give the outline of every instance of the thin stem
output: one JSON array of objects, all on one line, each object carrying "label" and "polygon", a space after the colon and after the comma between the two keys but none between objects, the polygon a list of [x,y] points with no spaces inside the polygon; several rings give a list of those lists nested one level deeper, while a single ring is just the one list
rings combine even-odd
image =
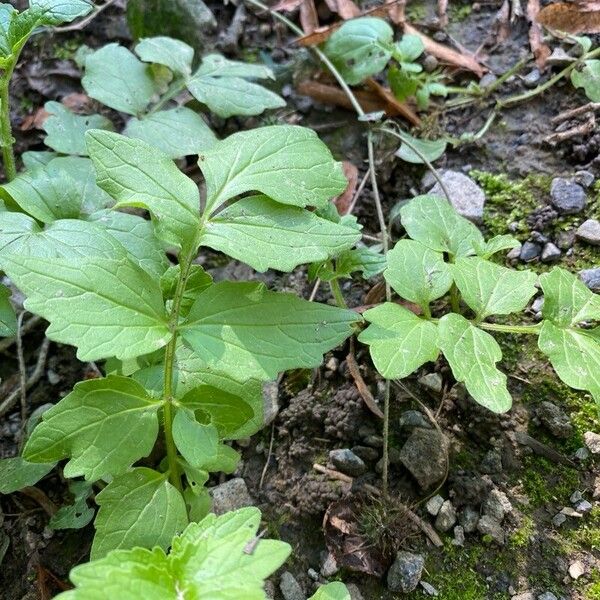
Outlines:
[{"label": "thin stem", "polygon": [[11,182],[17,175],[16,164],[13,147],[14,143],[10,118],[10,109],[9,86],[11,76],[14,68],[14,63],[5,72],[0,82],[0,136],[1,140],[3,161],[6,179]]},{"label": "thin stem", "polygon": [[169,101],[173,99],[186,88],[185,81],[180,81],[175,85],[161,97],[159,101],[144,115],[139,118],[143,119],[155,113],[163,108]]},{"label": "thin stem", "polygon": [[523,325],[519,326],[507,325],[483,322],[481,322],[476,325],[482,329],[506,333],[521,334],[530,334],[537,335],[541,330],[541,324],[531,325]]},{"label": "thin stem", "polygon": [[337,305],[341,308],[347,308],[347,304],[344,298],[338,279],[334,278],[329,282],[331,291],[335,299]]},{"label": "thin stem", "polygon": [[382,469],[382,496],[387,499],[389,486],[389,433],[390,411],[391,381],[387,379],[385,380],[384,399],[384,408],[383,412],[384,416],[383,421],[383,454],[382,458],[383,462]]},{"label": "thin stem", "polygon": [[452,312],[460,314],[460,301],[459,292],[457,287],[455,283],[452,283],[450,290],[450,303]]}]

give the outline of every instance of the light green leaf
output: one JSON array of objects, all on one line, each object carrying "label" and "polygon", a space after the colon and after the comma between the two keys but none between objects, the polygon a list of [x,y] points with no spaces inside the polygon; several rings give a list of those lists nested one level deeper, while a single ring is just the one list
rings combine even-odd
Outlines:
[{"label": "light green leaf", "polygon": [[30,0],[29,4],[31,8],[40,10],[43,15],[41,19],[42,23],[48,25],[55,25],[66,22],[70,22],[79,17],[87,15],[93,8],[93,3],[89,0]]},{"label": "light green leaf", "polygon": [[420,36],[411,34],[404,34],[400,41],[395,44],[395,49],[399,56],[399,61],[413,62],[424,52],[425,48],[422,40]]},{"label": "light green leaf", "polygon": [[56,463],[31,463],[20,457],[0,459],[0,494],[9,494],[29,486],[33,486],[48,473],[53,469]]},{"label": "light green leaf", "polygon": [[21,156],[23,166],[25,170],[31,170],[38,167],[43,167],[58,156],[55,152],[47,151],[26,151]]},{"label": "light green leaf", "polygon": [[430,302],[444,295],[450,288],[452,284],[452,273],[449,267],[444,261],[443,255],[428,248],[420,242],[409,240],[400,240],[387,255],[388,265],[384,273],[385,279],[402,298],[418,304],[425,309]]},{"label": "light green leaf", "polygon": [[265,196],[253,196],[242,199],[220,212],[207,223],[201,244],[223,252],[249,265],[259,272],[263,272],[270,268],[289,272],[300,264],[324,260],[352,247],[362,236],[355,228],[333,223],[299,207],[283,206]]},{"label": "light green leaf", "polygon": [[476,402],[496,413],[506,412],[512,406],[512,399],[506,387],[506,376],[496,368],[496,364],[502,357],[501,349],[493,337],[489,334],[473,325],[461,315],[450,313],[441,318],[438,324],[439,338],[439,346],[447,360],[457,381],[464,383],[469,393]]},{"label": "light green leaf", "polygon": [[414,198],[400,209],[401,221],[409,236],[413,239],[438,252],[446,252],[455,256],[467,256],[475,254],[475,247],[481,247],[484,243],[483,236],[477,227],[469,221],[458,214],[452,206],[444,199],[434,196],[423,195]]},{"label": "light green leaf", "polygon": [[352,600],[349,591],[343,583],[339,582],[334,582],[320,586],[317,591],[309,600]]},{"label": "light green leaf", "polygon": [[294,368],[318,366],[322,358],[323,353],[335,347],[351,334],[351,325],[360,319],[354,312],[303,300],[290,294],[270,292],[262,284],[252,283],[222,282],[212,286],[200,294],[191,309],[186,321],[179,327],[180,333],[189,346],[201,356],[205,366],[233,376],[237,379],[248,378],[267,380],[274,379],[280,371]]},{"label": "light green leaf", "polygon": [[205,424],[198,422],[190,411],[185,409],[178,409],[173,422],[173,438],[178,450],[185,460],[191,465],[196,468],[202,468],[207,464],[217,459],[217,452],[219,444],[219,437],[217,429],[213,424]]},{"label": "light green leaf", "polygon": [[113,479],[96,497],[96,501],[100,508],[94,523],[96,532],[91,551],[91,560],[104,557],[111,550],[132,548],[137,546],[146,547],[158,546],[164,549],[170,547],[173,536],[185,528],[188,522],[184,500],[178,490],[167,481],[167,474],[162,474],[147,468],[136,468]]},{"label": "light green leaf", "polygon": [[17,12],[14,7],[7,3],[2,3],[0,6],[0,58],[1,56],[4,60],[12,54],[12,47],[9,41],[9,30],[11,22]]},{"label": "light green leaf", "polygon": [[74,113],[59,102],[46,102],[44,108],[49,115],[43,123],[43,128],[47,134],[44,141],[47,146],[60,153],[66,154],[86,156],[87,152],[84,135],[87,130],[94,129],[114,130],[112,122],[105,117],[98,114],[88,115],[78,115]]},{"label": "light green leaf", "polygon": [[27,295],[26,309],[51,321],[46,333],[51,340],[78,346],[77,356],[82,362],[115,356],[120,359],[130,358],[151,352],[165,345],[171,338],[159,283],[127,257],[109,259],[99,256],[76,259],[52,259],[3,254],[1,262],[4,269],[14,283]]},{"label": "light green leaf", "polygon": [[571,81],[576,88],[583,88],[587,97],[593,102],[600,102],[600,60],[595,60],[594,59],[584,61],[582,70],[574,69],[571,72]]},{"label": "light green leaf", "polygon": [[175,164],[163,153],[140,140],[134,140],[118,134],[97,130],[86,133],[88,149],[98,175],[98,185],[119,202],[118,206],[134,206],[148,209],[158,221],[157,232],[160,238],[179,246],[189,246],[199,225],[199,192],[195,183],[178,170]]},{"label": "light green leaf", "polygon": [[228,474],[232,473],[237,469],[241,457],[239,453],[229,446],[224,444],[220,444],[217,449],[217,457],[212,461],[207,462],[204,466],[205,469],[210,472],[222,472]]},{"label": "light green leaf", "polygon": [[334,31],[325,44],[324,51],[346,81],[352,85],[360,83],[369,77],[378,74],[384,69],[392,55],[391,49],[393,42],[394,32],[390,25],[382,19],[371,17],[361,17],[344,22],[340,28]]},{"label": "light green leaf", "polygon": [[439,352],[437,327],[429,321],[420,318],[410,311],[398,305],[388,302],[369,310],[364,313],[364,317],[371,325],[360,334],[358,338],[360,342],[368,344],[373,362],[379,373],[388,379],[401,379],[408,376],[423,364],[437,359]]},{"label": "light green leaf", "polygon": [[11,290],[0,283],[0,337],[7,337],[16,335],[17,331],[17,321],[15,311],[10,299],[11,295]]},{"label": "light green leaf", "polygon": [[35,428],[26,445],[23,454],[24,458],[31,462],[49,462],[70,458],[64,469],[65,476],[70,478],[84,476],[89,482],[123,473],[137,460],[149,454],[153,447],[158,433],[158,421],[157,412],[162,404],[149,397],[143,387],[132,379],[112,375],[102,379],[95,379],[78,383],[72,392],[45,413],[40,424]]},{"label": "light green leaf", "polygon": [[4,10],[2,18],[3,23],[2,27],[4,35],[0,36],[0,68],[10,68],[11,63],[13,63],[16,55],[20,52],[34,30],[43,20],[42,12],[38,7],[33,7],[20,12],[13,10]]},{"label": "light green leaf", "polygon": [[51,518],[48,525],[52,529],[79,529],[85,527],[93,518],[95,513],[94,509],[88,506],[87,499],[93,494],[93,489],[90,483],[83,481],[73,481],[69,483],[69,489],[74,499],[73,504],[61,507]]},{"label": "light green leaf", "polygon": [[[192,304],[200,293],[211,285],[213,281],[212,277],[199,265],[193,264],[190,268],[180,305],[180,317],[186,317]],[[172,265],[163,275],[161,281],[161,287],[166,298],[173,299],[176,291],[180,275],[180,265]]]},{"label": "light green leaf", "polygon": [[387,265],[387,261],[382,253],[371,248],[362,246],[357,247],[342,253],[336,259],[336,272],[342,276],[350,274],[357,271],[361,272],[365,279],[369,279],[374,277],[383,271]]},{"label": "light green leaf", "polygon": [[452,272],[454,280],[466,303],[476,314],[478,319],[482,320],[491,315],[504,315],[523,310],[530,300],[537,292],[536,284],[537,276],[534,272],[526,270],[520,271],[507,268],[478,257],[460,257],[452,267]]},{"label": "light green leaf", "polygon": [[387,75],[391,90],[397,99],[402,102],[410,97],[415,95],[419,86],[419,80],[409,73],[395,65],[391,65],[388,70]]},{"label": "light green leaf", "polygon": [[507,234],[495,236],[483,244],[483,246],[475,246],[475,249],[478,256],[485,259],[489,258],[496,253],[501,251],[518,247],[521,245],[519,241],[511,235]]},{"label": "light green leaf", "polygon": [[200,156],[199,165],[206,179],[207,189],[206,213],[211,213],[226,201],[243,193],[253,191],[265,194],[277,202],[288,205],[324,207],[331,198],[343,192],[347,185],[340,163],[334,161],[330,151],[311,129],[296,126],[281,125],[264,127],[233,134]]},{"label": "light green leaf", "polygon": [[192,64],[194,53],[194,49],[184,42],[170,37],[158,36],[143,39],[136,45],[135,50],[136,54],[144,61],[159,64],[166,66],[175,73],[185,76],[191,74]]},{"label": "light green leaf", "polygon": [[[433,140],[425,140],[416,138],[404,132],[398,132],[403,142],[395,155],[399,158],[407,162],[415,164],[424,164],[423,158],[416,153],[419,152],[428,162],[433,162],[442,156],[446,149],[447,143],[445,139]],[[411,148],[411,146],[415,148],[417,152]]]},{"label": "light green leaf", "polygon": [[276,79],[271,69],[264,65],[260,64],[254,64],[229,60],[218,54],[210,54],[203,57],[201,66],[194,75],[210,76],[237,77],[255,79]]},{"label": "light green leaf", "polygon": [[184,106],[172,109],[156,112],[148,115],[141,119],[133,118],[129,120],[123,132],[125,136],[140,139],[161,150],[171,158],[179,158],[187,155],[198,154],[212,147],[216,141],[215,135],[202,117],[194,111]]},{"label": "light green leaf", "polygon": [[149,71],[149,66],[143,63],[131,52],[115,43],[111,43],[87,56],[85,64],[85,74],[82,80],[82,84],[89,96],[118,111],[133,115],[137,115],[146,109],[154,95],[158,93],[158,87]]}]

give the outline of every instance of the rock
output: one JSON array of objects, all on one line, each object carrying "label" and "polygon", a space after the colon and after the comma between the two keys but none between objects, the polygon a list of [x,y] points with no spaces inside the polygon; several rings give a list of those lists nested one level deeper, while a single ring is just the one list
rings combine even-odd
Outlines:
[{"label": "rock", "polygon": [[569,574],[572,579],[576,580],[580,577],[585,573],[585,567],[583,563],[579,560],[577,560],[569,566],[568,570]]},{"label": "rock", "polygon": [[213,500],[213,512],[219,516],[227,512],[239,509],[247,506],[254,505],[254,501],[250,496],[244,479],[238,477],[227,481],[208,490]]},{"label": "rock", "polygon": [[574,458],[580,461],[584,461],[588,459],[590,455],[590,453],[588,449],[584,447],[580,447],[582,448],[578,448],[574,454]]},{"label": "rock", "polygon": [[328,578],[334,575],[339,571],[339,567],[334,555],[330,552],[328,552],[322,565],[320,571],[324,578]]},{"label": "rock", "polygon": [[582,211],[586,205],[586,197],[585,190],[578,184],[568,179],[557,177],[552,180],[550,193],[553,206],[562,214],[576,214]]},{"label": "rock", "polygon": [[582,500],[583,500],[583,496],[581,492],[582,491],[576,490],[570,497],[569,499],[572,504],[576,504]]},{"label": "rock", "polygon": [[432,426],[428,419],[419,411],[415,410],[407,410],[402,413],[399,419],[399,424],[401,428],[412,429],[417,428],[432,429]]},{"label": "rock", "polygon": [[554,404],[548,401],[544,401],[537,407],[536,414],[545,427],[555,436],[559,438],[566,439],[572,435],[573,431],[573,427],[568,416],[563,410]]},{"label": "rock", "polygon": [[508,498],[505,493],[497,489],[492,489],[482,508],[484,515],[491,517],[500,523],[508,513],[512,512],[512,506]]},{"label": "rock", "polygon": [[379,451],[374,448],[366,446],[354,446],[351,451],[364,461],[375,461],[379,459]]},{"label": "rock", "polygon": [[542,262],[551,262],[559,259],[562,254],[560,249],[552,242],[549,242],[544,245],[541,255]]},{"label": "rock", "polygon": [[436,529],[440,531],[445,532],[451,529],[454,525],[456,523],[457,517],[456,511],[451,501],[447,499],[441,506],[436,518],[435,525]]},{"label": "rock", "polygon": [[420,581],[420,584],[426,594],[430,596],[437,597],[439,594],[438,590],[432,585],[424,581]]},{"label": "rock", "polygon": [[448,442],[446,437],[435,430],[418,428],[413,431],[401,450],[400,459],[402,463],[413,476],[424,490],[443,479],[446,471],[448,456]]},{"label": "rock", "polygon": [[479,513],[471,507],[467,506],[460,514],[459,521],[465,533],[472,533],[477,529],[477,525],[480,517]]},{"label": "rock", "polygon": [[600,454],[600,434],[595,433],[590,431],[584,433],[584,442],[587,447],[592,454]]},{"label": "rock", "polygon": [[364,600],[363,596],[358,587],[354,584],[347,584],[347,588],[350,595],[350,600]]},{"label": "rock", "polygon": [[336,469],[344,473],[353,477],[357,477],[364,474],[367,470],[366,465],[362,459],[349,449],[336,449],[329,452],[329,459]]},{"label": "rock", "polygon": [[591,511],[593,507],[591,503],[587,500],[583,500],[577,504],[575,508],[577,511],[584,514]]},{"label": "rock", "polygon": [[[468,176],[458,171],[446,170],[441,174],[441,178],[448,192],[451,203],[458,213],[464,217],[476,223],[482,222],[485,200],[485,194],[481,187],[477,184]],[[429,194],[438,196],[442,198],[447,198],[438,182],[429,190]]]},{"label": "rock", "polygon": [[294,576],[289,571],[284,571],[281,576],[279,586],[281,592],[285,600],[306,600],[306,596]]},{"label": "rock", "polygon": [[394,592],[408,593],[413,591],[419,583],[424,566],[425,560],[422,555],[404,551],[399,551],[394,562],[390,568],[387,575],[387,584],[389,589]]},{"label": "rock", "polygon": [[495,448],[488,451],[482,461],[480,466],[480,470],[484,473],[490,474],[494,474],[501,473],[503,469],[501,452]]},{"label": "rock", "polygon": [[594,182],[595,178],[593,174],[590,171],[583,170],[575,172],[575,181],[585,188],[591,187]]},{"label": "rock", "polygon": [[418,383],[428,390],[438,394],[442,393],[442,389],[443,381],[441,375],[438,373],[428,373],[418,379]]},{"label": "rock", "polygon": [[313,581],[317,582],[320,580],[320,576],[319,573],[312,568],[310,568],[307,570],[307,574]]},{"label": "rock", "polygon": [[567,518],[563,513],[557,513],[552,519],[552,523],[555,527],[559,527],[566,522]]},{"label": "rock", "polygon": [[493,84],[498,79],[496,75],[490,72],[488,72],[481,78],[480,83],[480,87],[485,88],[486,88]]},{"label": "rock", "polygon": [[571,507],[563,507],[560,512],[564,515],[569,517],[578,518],[582,518],[583,515]]},{"label": "rock", "polygon": [[489,535],[497,543],[504,546],[505,540],[505,534],[499,522],[493,518],[487,515],[483,515],[478,522],[477,528],[480,533],[484,535]]},{"label": "rock", "polygon": [[519,594],[512,596],[512,600],[535,600],[535,596],[533,592],[527,591],[519,593]]},{"label": "rock", "polygon": [[519,259],[520,257],[522,246],[518,246],[514,248],[513,248],[507,253],[506,258],[509,261],[511,261]]},{"label": "rock", "polygon": [[541,75],[540,71],[536,68],[535,68],[522,78],[524,85],[528,88],[535,88],[540,81]]},{"label": "rock", "polygon": [[595,245],[600,245],[600,221],[593,219],[588,219],[582,223],[576,231],[576,237],[590,244]]},{"label": "rock", "polygon": [[427,55],[423,61],[423,65],[426,71],[430,73],[436,70],[439,65],[439,63],[437,59],[432,55]]},{"label": "rock", "polygon": [[458,525],[458,526],[454,527],[453,534],[454,532],[454,539],[452,540],[452,544],[460,547],[464,546],[465,539],[465,535],[464,530],[462,526]]},{"label": "rock", "polygon": [[550,592],[545,592],[539,595],[538,594],[537,600],[558,600],[557,596]]},{"label": "rock", "polygon": [[272,423],[279,411],[279,391],[277,382],[268,382],[263,385],[263,426],[265,427]]},{"label": "rock", "polygon": [[364,443],[369,446],[376,448],[380,448],[383,447],[383,439],[381,436],[377,435],[369,435],[363,439]]},{"label": "rock", "polygon": [[556,241],[557,246],[562,250],[567,250],[573,246],[575,239],[576,234],[575,230],[571,229],[566,231],[561,231],[557,234]]},{"label": "rock", "polygon": [[573,62],[576,59],[568,54],[565,50],[559,47],[555,47],[547,60],[547,64],[552,65],[565,65],[565,63]]},{"label": "rock", "polygon": [[542,250],[542,246],[540,244],[528,241],[526,241],[521,247],[519,258],[524,262],[530,262],[537,259],[541,254]]},{"label": "rock", "polygon": [[579,277],[588,288],[592,291],[596,293],[600,293],[600,267],[596,267],[598,268],[585,269],[579,272]]},{"label": "rock", "polygon": [[426,508],[430,515],[435,516],[438,514],[444,502],[443,497],[438,494],[428,500],[426,504]]}]

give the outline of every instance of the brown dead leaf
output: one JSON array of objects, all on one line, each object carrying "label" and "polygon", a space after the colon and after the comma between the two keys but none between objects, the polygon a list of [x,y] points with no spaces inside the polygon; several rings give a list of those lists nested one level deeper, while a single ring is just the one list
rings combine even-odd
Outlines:
[{"label": "brown dead leaf", "polygon": [[305,0],[281,0],[272,7],[272,10],[286,12],[292,11],[299,7]]},{"label": "brown dead leaf", "polygon": [[332,200],[335,205],[339,214],[343,216],[343,215],[347,214],[351,205],[358,182],[358,170],[355,165],[348,161],[343,161],[342,166],[344,174],[348,182],[348,184],[344,192]]},{"label": "brown dead leaf", "polygon": [[308,34],[314,32],[319,26],[318,16],[314,2],[314,0],[305,0],[300,6],[300,21],[303,31]]},{"label": "brown dead leaf", "polygon": [[351,19],[357,17],[361,15],[361,11],[357,5],[351,0],[324,0],[330,10],[335,13],[339,14],[342,19],[346,20]]},{"label": "brown dead leaf", "polygon": [[580,0],[574,3],[560,2],[549,5],[540,10],[537,21],[546,27],[574,34],[589,33],[587,34],[600,33],[600,0]]},{"label": "brown dead leaf", "polygon": [[[394,112],[398,114],[414,125],[419,125],[421,121],[414,111],[406,104],[397,100],[391,90],[383,86],[371,77],[366,82],[369,88],[373,91],[385,102],[387,107],[392,107]],[[389,108],[386,108],[386,113],[389,113]]]},{"label": "brown dead leaf", "polygon": [[34,129],[42,129],[43,125],[45,121],[50,115],[43,107],[39,107],[33,114],[25,116],[20,126],[20,131],[28,131]]},{"label": "brown dead leaf", "polygon": [[62,104],[74,112],[78,113],[82,113],[86,114],[91,110],[92,102],[91,98],[87,95],[83,93],[74,92],[65,96],[61,101]]},{"label": "brown dead leaf", "polygon": [[543,38],[542,29],[537,19],[540,11],[540,0],[528,0],[527,7],[527,17],[530,24],[529,29],[529,39],[531,49],[535,57],[536,65],[540,71],[545,70],[547,61],[551,53],[549,46],[543,42]]}]

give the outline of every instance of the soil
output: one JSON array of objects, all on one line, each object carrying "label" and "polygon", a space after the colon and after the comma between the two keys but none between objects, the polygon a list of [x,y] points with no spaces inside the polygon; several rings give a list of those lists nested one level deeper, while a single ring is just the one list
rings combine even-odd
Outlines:
[{"label": "soil", "polygon": [[[442,361],[426,367],[404,382],[408,390],[393,388],[391,427],[390,514],[405,505],[433,526],[434,521],[424,504],[435,492],[451,502],[461,515],[467,506],[479,514],[492,488],[505,493],[512,507],[502,522],[504,545],[476,531],[466,534],[464,545],[455,545],[453,530],[440,534],[444,546],[437,548],[403,518],[387,523],[391,549],[378,547],[380,540],[364,537],[368,550],[388,567],[397,549],[425,556],[423,579],[434,587],[441,600],[474,600],[537,597],[598,600],[600,596],[600,507],[597,500],[600,472],[598,458],[575,459],[586,431],[598,429],[598,419],[590,397],[562,386],[530,341],[508,335],[503,342],[503,369],[508,375],[514,406],[505,416],[489,413],[468,398]],[[323,531],[323,516],[342,502],[362,536],[382,511],[367,492],[382,485],[377,463],[381,457],[381,421],[364,404],[348,370],[348,344],[327,355],[321,369],[286,373],[279,382],[279,413],[271,426],[240,445],[244,458],[238,471],[263,514],[269,535],[290,542],[295,550],[287,566],[308,594],[313,592],[328,549],[343,554],[339,539]],[[600,133],[594,132],[551,146],[543,140],[556,130],[551,118],[587,100],[565,80],[536,99],[503,111],[481,140],[447,151],[435,167],[470,173],[484,189],[487,199],[482,228],[486,234],[514,233],[523,243],[538,233],[554,238],[588,218],[600,218],[600,184],[587,192],[590,201],[584,214],[563,218],[547,214],[550,178],[588,170],[597,180],[600,173]],[[316,129],[339,159],[353,162],[364,175],[366,154],[365,129],[350,112],[319,104],[296,93],[294,85],[319,70],[309,53],[295,46],[289,31],[268,16],[248,8],[237,45],[221,46],[237,7],[214,0],[207,3],[217,18],[220,29],[203,43],[238,59],[263,58],[273,62],[278,76],[277,85],[289,104],[285,109],[265,116],[223,120],[211,116],[211,125],[220,136],[270,122],[292,122]],[[28,493],[0,497],[0,524],[11,541],[0,568],[0,596],[7,600],[48,598],[62,589],[72,566],[86,560],[94,529],[51,531],[43,505]],[[25,124],[47,100],[58,100],[81,89],[73,53],[82,42],[94,48],[113,41],[131,45],[122,2],[116,2],[80,32],[39,34],[26,48],[11,89],[17,153],[44,148],[40,131]],[[506,41],[495,45],[491,26],[501,2],[479,2],[477,6],[456,1],[445,36],[475,51],[482,44],[487,66],[499,76],[528,52],[526,20],[517,18]],[[407,410],[419,411],[429,428],[432,420],[449,442],[447,476],[440,487],[423,490],[397,457],[414,429],[399,425]],[[76,382],[103,365],[79,364],[72,349],[52,343],[43,377],[28,393],[27,414],[42,404],[58,402]],[[377,145],[378,175],[386,215],[398,201],[421,192],[424,168],[395,160],[389,139],[380,138]],[[489,106],[447,111],[438,99],[417,134],[430,135],[443,130],[455,136],[480,130],[488,116]],[[315,463],[327,467],[331,449],[359,447],[366,458],[367,472],[349,484],[315,470]],[[329,578],[356,584],[365,600],[426,597],[424,587],[407,594],[390,593],[383,578],[342,567]],[[17,454],[22,426],[19,403],[0,421],[0,457]],[[260,276],[271,288],[291,290],[308,299],[313,287],[304,269],[288,275],[272,272]],[[573,271],[600,265],[599,249],[576,243],[559,263]],[[18,386],[18,367],[14,345],[2,353],[0,400]],[[571,426],[567,437],[556,437],[539,416],[544,400],[561,408]],[[56,506],[70,501],[65,482],[56,470],[35,487]],[[367,234],[376,236],[379,228],[368,183],[354,211]],[[223,266],[223,258],[209,252],[203,261],[218,277],[256,278],[249,268],[236,263]],[[356,359],[366,383],[379,403],[384,389],[364,348],[356,347]],[[568,517],[560,527],[552,521],[577,491],[596,506],[580,517]],[[364,305],[374,282],[346,280],[341,287],[350,306]],[[433,23],[435,2],[410,2],[408,13],[423,30]],[[41,324],[25,337],[25,363],[33,370],[44,337]],[[417,383],[428,372],[441,375],[443,394],[434,393]],[[504,96],[526,89],[522,77],[513,77],[501,88]],[[567,572],[574,561],[582,561],[586,574],[575,581]],[[315,299],[330,302],[329,290],[321,285]],[[535,262],[527,266],[539,271],[549,269],[547,263]],[[473,77],[457,73],[455,84],[466,83]],[[321,14],[323,24],[334,18]],[[530,62],[521,75],[534,69]],[[194,173],[191,159],[185,169]]]}]

